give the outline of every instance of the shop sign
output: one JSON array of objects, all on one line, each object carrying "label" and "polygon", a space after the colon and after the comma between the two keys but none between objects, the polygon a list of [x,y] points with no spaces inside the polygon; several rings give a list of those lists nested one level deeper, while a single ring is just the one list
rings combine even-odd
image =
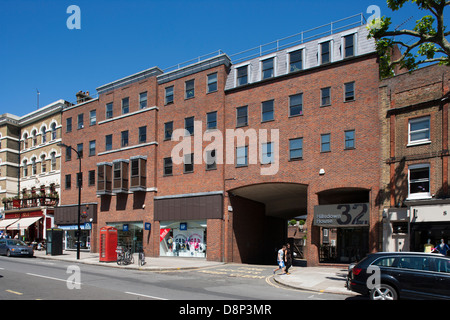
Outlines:
[{"label": "shop sign", "polygon": [[160,229],[160,242],[162,241],[169,232],[170,230],[170,228],[166,228],[164,229]]},{"label": "shop sign", "polygon": [[144,227],[145,230],[151,230],[151,223],[147,222],[145,222]]},{"label": "shop sign", "polygon": [[314,225],[322,227],[356,227],[369,226],[369,203],[358,203],[354,204],[347,204],[325,205],[319,205],[314,207]]}]

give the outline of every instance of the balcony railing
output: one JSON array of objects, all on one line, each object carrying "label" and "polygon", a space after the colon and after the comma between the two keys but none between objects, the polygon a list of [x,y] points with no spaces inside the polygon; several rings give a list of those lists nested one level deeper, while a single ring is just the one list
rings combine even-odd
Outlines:
[{"label": "balcony railing", "polygon": [[31,208],[47,206],[56,206],[59,201],[59,197],[55,196],[37,196],[33,197],[20,199],[5,199],[2,201],[4,205],[4,210],[14,210],[26,208]]}]

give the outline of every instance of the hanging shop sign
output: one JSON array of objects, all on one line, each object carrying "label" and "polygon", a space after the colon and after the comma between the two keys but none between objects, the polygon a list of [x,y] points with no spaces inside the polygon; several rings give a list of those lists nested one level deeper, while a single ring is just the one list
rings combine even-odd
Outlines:
[{"label": "hanging shop sign", "polygon": [[358,203],[354,204],[346,204],[324,205],[319,205],[314,207],[314,225],[322,227],[356,227],[369,226],[369,203]]}]

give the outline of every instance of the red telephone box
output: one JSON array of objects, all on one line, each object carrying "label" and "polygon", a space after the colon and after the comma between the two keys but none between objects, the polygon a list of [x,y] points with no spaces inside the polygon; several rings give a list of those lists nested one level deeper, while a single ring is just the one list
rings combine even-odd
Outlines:
[{"label": "red telephone box", "polygon": [[99,262],[113,262],[117,261],[117,256],[116,251],[118,240],[118,236],[117,229],[111,226],[105,226],[100,229],[100,251]]}]

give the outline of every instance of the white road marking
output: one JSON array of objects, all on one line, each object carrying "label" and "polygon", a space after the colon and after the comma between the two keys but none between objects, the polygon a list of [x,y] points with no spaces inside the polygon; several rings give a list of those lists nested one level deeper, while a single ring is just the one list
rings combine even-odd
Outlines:
[{"label": "white road marking", "polygon": [[129,292],[124,292],[127,294],[140,296],[154,299],[161,300],[169,300],[167,299],[158,297],[147,295],[137,293]]}]

